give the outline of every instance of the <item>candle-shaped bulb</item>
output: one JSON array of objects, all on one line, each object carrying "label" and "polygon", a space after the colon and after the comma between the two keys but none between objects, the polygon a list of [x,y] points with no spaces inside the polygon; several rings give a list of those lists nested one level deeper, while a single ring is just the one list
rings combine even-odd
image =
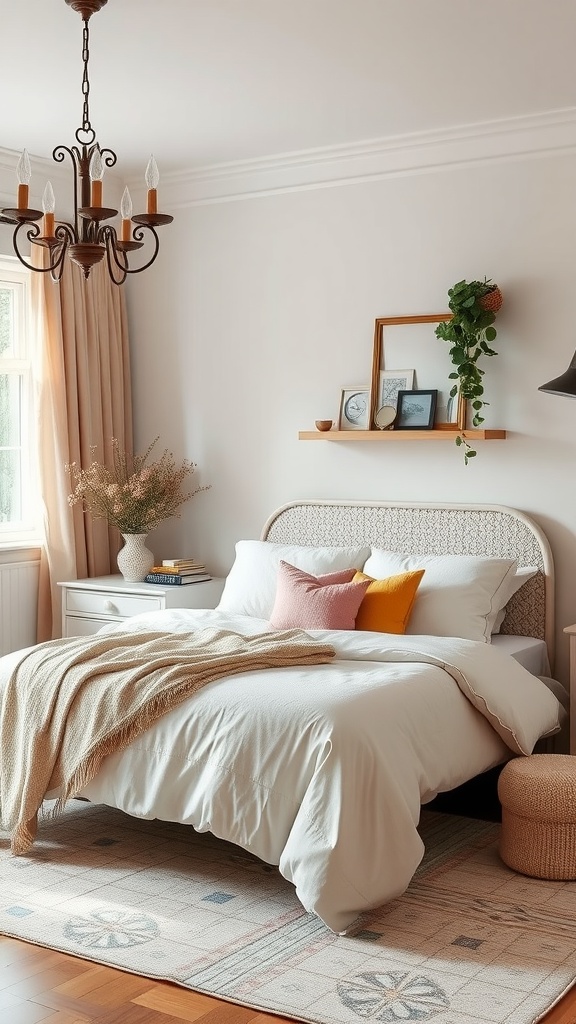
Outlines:
[{"label": "candle-shaped bulb", "polygon": [[31,165],[27,151],[24,148],[17,164],[16,171],[18,183],[17,202],[18,209],[23,210],[28,209],[29,197],[29,185],[31,178]]},{"label": "candle-shaped bulb", "polygon": [[100,151],[98,147],[96,147],[93,152],[90,162],[89,171],[91,181],[102,181],[104,173],[104,162]]},{"label": "candle-shaped bulb", "polygon": [[55,195],[50,181],[47,181],[42,198],[42,208],[44,213],[43,226],[43,235],[47,238],[54,238],[54,226],[55,220],[54,216],[55,208]]},{"label": "candle-shaped bulb", "polygon": [[145,182],[148,189],[157,189],[159,181],[159,171],[153,153],[151,155],[147,165],[145,173]]},{"label": "candle-shaped bulb", "polygon": [[90,160],[89,169],[89,173],[91,181],[91,206],[95,208],[102,206],[102,181],[104,173],[104,162],[100,151],[97,146],[93,152]]},{"label": "candle-shaped bulb", "polygon": [[121,200],[120,209],[121,216],[123,220],[130,220],[132,216],[133,208],[131,197],[128,187],[125,187]]},{"label": "candle-shaped bulb", "polygon": [[29,156],[26,149],[24,149],[18,161],[16,171],[18,183],[20,185],[29,185],[31,178],[31,166]]},{"label": "candle-shaped bulb", "polygon": [[131,220],[133,207],[130,193],[127,187],[125,187],[121,200],[120,211],[122,219],[121,234],[121,241],[130,241],[131,237]]},{"label": "candle-shaped bulb", "polygon": [[50,180],[46,184],[43,194],[42,201],[42,208],[44,213],[55,213],[55,196]]},{"label": "candle-shaped bulb", "polygon": [[153,155],[151,155],[145,171],[145,182],[147,186],[147,213],[153,215],[157,213],[157,188],[159,180],[159,174],[157,165]]}]

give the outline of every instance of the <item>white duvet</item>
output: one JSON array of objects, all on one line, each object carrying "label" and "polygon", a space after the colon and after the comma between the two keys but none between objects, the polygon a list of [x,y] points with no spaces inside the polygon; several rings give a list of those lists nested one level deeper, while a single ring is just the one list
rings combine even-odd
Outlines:
[{"label": "white duvet", "polygon": [[[424,853],[417,829],[421,804],[519,752],[529,753],[538,737],[558,730],[561,706],[547,687],[511,658],[486,644],[450,638],[387,635],[368,632],[314,631],[312,636],[332,643],[337,653],[333,664],[245,673],[215,681],[166,715],[122,752],[111,755],[82,795],[136,816],[183,822],[235,843],[274,865],[294,884],[302,905],[338,933],[347,929],[361,913],[403,893]],[[214,611],[175,610],[137,616],[121,623],[120,629],[182,631],[213,625],[250,635],[270,629],[265,621]],[[18,657],[18,653],[0,659],[0,687]]]}]

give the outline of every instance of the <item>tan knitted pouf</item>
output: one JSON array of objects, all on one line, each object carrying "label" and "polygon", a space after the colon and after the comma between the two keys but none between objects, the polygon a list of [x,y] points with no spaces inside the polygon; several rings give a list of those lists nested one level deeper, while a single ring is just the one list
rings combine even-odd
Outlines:
[{"label": "tan knitted pouf", "polygon": [[500,857],[509,867],[526,875],[544,879],[576,879],[576,756],[557,754],[537,754],[513,759],[506,764],[499,777],[498,793],[502,808],[502,822],[500,844]]}]

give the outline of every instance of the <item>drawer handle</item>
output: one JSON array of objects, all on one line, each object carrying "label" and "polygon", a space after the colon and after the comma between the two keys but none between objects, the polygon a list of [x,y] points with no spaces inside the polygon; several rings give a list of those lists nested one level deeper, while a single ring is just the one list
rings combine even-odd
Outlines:
[{"label": "drawer handle", "polygon": [[104,603],[104,610],[114,614],[118,614],[118,609],[114,602],[110,600],[106,600]]}]

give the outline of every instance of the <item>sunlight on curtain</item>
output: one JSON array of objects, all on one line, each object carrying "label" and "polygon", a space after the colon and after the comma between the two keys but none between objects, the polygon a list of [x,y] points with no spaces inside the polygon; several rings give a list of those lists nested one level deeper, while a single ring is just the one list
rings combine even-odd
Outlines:
[{"label": "sunlight on curtain", "polygon": [[[33,368],[36,392],[38,459],[44,530],[38,610],[38,641],[61,636],[61,596],[58,581],[115,573],[119,536],[102,520],[94,520],[77,507],[70,509],[67,499],[72,487],[65,465],[74,462],[86,467],[92,459],[91,447],[96,446],[95,458],[109,459],[111,438],[117,438],[122,450],[132,450],[132,417],[129,345],[124,290],[111,283],[104,262],[94,267],[86,282],[79,267],[67,260],[60,286],[52,281],[49,273],[32,273],[32,312],[35,336]],[[38,250],[37,258],[44,258],[44,250]]]}]

